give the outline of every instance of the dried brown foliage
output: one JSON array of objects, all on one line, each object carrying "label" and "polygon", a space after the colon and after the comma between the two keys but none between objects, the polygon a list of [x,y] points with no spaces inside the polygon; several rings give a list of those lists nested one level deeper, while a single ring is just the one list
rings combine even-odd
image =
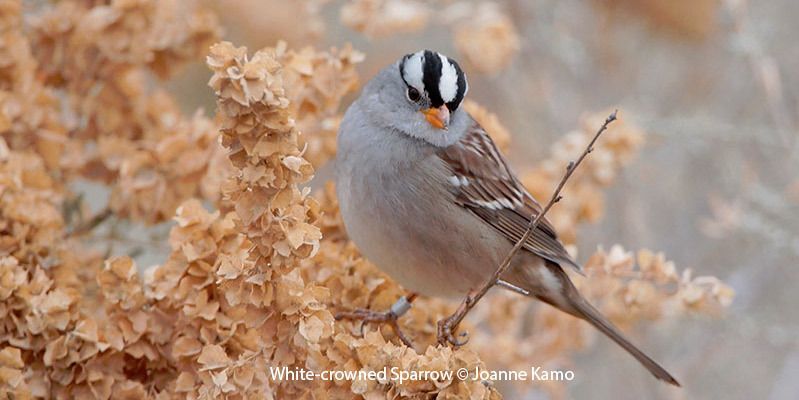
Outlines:
[{"label": "dried brown foliage", "polygon": [[[252,53],[224,42],[205,48],[220,32],[212,14],[185,1],[118,0],[106,5],[67,0],[34,11],[25,27],[19,1],[0,1],[0,347],[0,397],[29,398],[352,398],[428,397],[489,399],[501,397],[491,381],[279,381],[271,377],[270,368],[282,366],[312,370],[453,370],[461,368],[568,364],[572,353],[586,346],[592,333],[574,318],[540,306],[530,313],[531,301],[510,295],[491,296],[469,319],[473,343],[457,350],[435,345],[435,321],[449,313],[453,305],[437,299],[421,299],[401,323],[417,342],[416,350],[403,346],[391,331],[370,327],[362,338],[351,323],[335,323],[333,312],[359,307],[388,308],[403,290],[361,257],[344,232],[331,183],[314,196],[306,186],[315,169],[334,154],[334,137],[344,98],[358,87],[355,65],[364,57],[349,47],[327,51],[288,49],[285,43]],[[642,250],[636,257],[615,246],[608,252],[600,250],[586,264],[587,277],[576,283],[622,326],[693,311],[716,313],[731,300],[731,290],[716,279],[681,273],[661,255]],[[109,208],[117,219],[146,222],[175,221],[168,239],[171,251],[161,264],[145,269],[128,257],[104,257],[89,249],[90,239],[69,236],[73,227],[61,211],[75,196],[71,183],[89,179],[110,188]],[[617,125],[567,189],[565,202],[553,211],[556,224],[572,242],[577,224],[600,216],[602,191],[636,150],[643,137],[637,127]],[[209,83],[217,98],[217,120],[211,120],[200,112],[185,116],[158,79],[175,74],[184,63],[204,57],[213,74]],[[526,179],[532,191],[540,195],[550,190],[553,179],[596,122],[589,116],[582,129],[568,135]],[[472,102],[465,105],[504,148],[511,139],[494,115]],[[550,382],[545,389],[557,395],[564,386]],[[524,321],[535,320],[536,332],[526,331]]]},{"label": "dried brown foliage", "polygon": [[510,17],[495,2],[479,2],[461,11],[462,17],[453,19],[452,25],[455,46],[466,64],[477,72],[486,73],[495,73],[499,72],[507,67],[520,48],[520,38]]},{"label": "dried brown foliage", "polygon": [[430,16],[431,11],[425,2],[414,0],[350,0],[340,9],[340,17],[342,24],[369,37],[379,37],[394,34],[418,31],[425,27]]},{"label": "dried brown foliage", "polygon": [[453,43],[459,54],[459,58],[468,66],[469,72],[480,73],[498,73],[507,67],[519,50],[520,40],[517,30],[507,12],[494,1],[483,1],[440,2],[433,0],[350,0],[340,10],[340,21],[346,26],[372,39],[393,35],[419,32],[432,23],[443,25],[451,32]]},{"label": "dried brown foliage", "polygon": [[[31,19],[29,40],[20,40],[33,50],[30,73],[37,73],[36,81],[46,84],[48,93],[58,96],[65,105],[56,104],[51,108],[52,118],[61,122],[59,128],[29,134],[19,131],[8,137],[13,146],[24,137],[51,137],[50,131],[69,132],[69,140],[62,139],[36,146],[48,165],[63,172],[70,180],[79,177],[98,181],[112,186],[111,208],[119,215],[150,222],[169,220],[180,202],[195,195],[212,198],[216,193],[213,176],[204,179],[216,145],[215,126],[200,113],[188,117],[181,114],[175,101],[162,89],[147,90],[154,77],[167,77],[179,71],[182,65],[201,56],[219,33],[215,15],[180,1],[119,1],[91,7],[79,1],[60,2],[35,14]],[[21,114],[28,115],[37,111],[28,106]]]},{"label": "dried brown foliage", "polygon": [[612,20],[624,13],[631,13],[642,18],[652,27],[656,29],[694,39],[701,39],[706,37],[717,28],[716,17],[721,2],[713,0],[596,0],[605,10],[610,12]]}]

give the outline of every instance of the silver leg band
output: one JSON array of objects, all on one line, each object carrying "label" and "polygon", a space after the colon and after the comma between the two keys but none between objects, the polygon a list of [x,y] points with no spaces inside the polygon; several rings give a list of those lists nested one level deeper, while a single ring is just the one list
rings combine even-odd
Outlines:
[{"label": "silver leg band", "polygon": [[407,299],[405,296],[401,296],[390,308],[391,313],[392,313],[398,317],[400,317],[406,313],[411,307],[411,303]]}]

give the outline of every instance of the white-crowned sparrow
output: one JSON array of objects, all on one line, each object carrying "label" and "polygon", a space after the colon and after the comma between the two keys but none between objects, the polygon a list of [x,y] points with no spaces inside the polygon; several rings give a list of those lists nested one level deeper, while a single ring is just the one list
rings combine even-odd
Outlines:
[{"label": "white-crowned sparrow", "polygon": [[[343,219],[349,235],[366,257],[407,289],[428,296],[460,297],[484,283],[524,233],[531,218],[542,209],[536,200],[527,192],[487,134],[460,105],[468,90],[466,76],[455,61],[439,53],[426,50],[407,55],[378,73],[365,87],[346,112],[338,132],[337,175],[337,193]],[[561,266],[565,265],[579,272],[581,267],[565,250],[551,224],[544,218],[516,257],[501,283],[506,287],[538,299],[590,323],[630,353],[656,377],[674,385],[680,385],[669,373],[632,344],[605,318],[580,295]]]}]

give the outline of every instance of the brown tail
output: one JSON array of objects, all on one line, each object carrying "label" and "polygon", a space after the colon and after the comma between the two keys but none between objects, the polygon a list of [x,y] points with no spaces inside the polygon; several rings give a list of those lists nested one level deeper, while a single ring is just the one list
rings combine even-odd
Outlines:
[{"label": "brown tail", "polygon": [[580,315],[577,315],[591,324],[627,351],[634,357],[657,378],[671,384],[680,387],[680,383],[667,371],[643,352],[625,338],[623,334],[603,316],[591,305],[578,294],[579,298],[575,299],[571,296],[570,302]]},{"label": "brown tail", "polygon": [[557,292],[547,292],[552,289],[542,285],[538,285],[539,291],[529,291],[536,286],[523,279],[515,279],[524,290],[528,290],[527,295],[533,296],[563,311],[585,320],[623,348],[635,358],[657,378],[671,384],[680,387],[679,382],[661,366],[625,338],[624,335],[580,294],[567,275],[556,263],[548,262],[542,267],[550,271],[562,283]]}]

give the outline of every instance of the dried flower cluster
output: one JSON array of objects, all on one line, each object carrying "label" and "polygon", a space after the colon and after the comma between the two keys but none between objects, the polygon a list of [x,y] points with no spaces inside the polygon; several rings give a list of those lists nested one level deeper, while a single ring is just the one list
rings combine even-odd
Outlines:
[{"label": "dried flower cluster", "polygon": [[[397,368],[403,371],[451,371],[462,368],[568,364],[572,354],[588,344],[589,334],[578,320],[514,295],[498,293],[479,306],[464,327],[472,333],[472,344],[456,350],[435,345],[435,321],[452,311],[453,303],[422,298],[400,323],[417,344],[414,350],[401,345],[391,330],[368,326],[362,338],[355,323],[334,321],[334,312],[362,307],[385,310],[404,292],[393,281],[363,259],[346,236],[331,183],[314,196],[306,186],[315,169],[335,154],[334,140],[344,97],[358,87],[355,65],[364,57],[349,47],[322,52],[309,48],[290,50],[284,43],[251,54],[226,42],[205,48],[220,32],[214,16],[187,1],[116,0],[106,4],[67,0],[33,11],[23,25],[21,2],[0,0],[0,363],[0,397],[5,398],[334,398],[386,398],[499,399],[493,382],[425,379],[412,381],[282,380],[272,377],[272,368],[353,371]],[[728,304],[733,292],[715,278],[680,273],[661,255],[641,250],[636,257],[615,246],[609,252],[597,251],[586,264],[587,277],[576,282],[611,318],[622,325],[689,312],[715,313]],[[111,192],[108,206],[116,218],[148,222],[175,221],[168,240],[172,252],[161,264],[144,269],[128,257],[107,258],[88,250],[88,239],[70,236],[70,223],[61,211],[75,195],[70,184],[81,178],[107,185]],[[573,180],[565,202],[554,209],[557,225],[573,241],[575,225],[601,215],[601,193],[643,140],[638,129],[618,123]],[[158,79],[175,74],[182,64],[204,57],[213,74],[209,83],[217,97],[217,119],[213,121],[199,113],[184,115]],[[543,197],[599,117],[591,117],[554,148],[552,158],[541,163],[526,179],[534,193]],[[469,100],[464,105],[504,148],[511,138],[493,114]],[[550,382],[543,388],[554,394],[563,393],[563,383]],[[532,319],[536,331],[525,330]]]},{"label": "dried flower cluster", "polygon": [[[191,117],[183,116],[174,100],[163,89],[146,90],[153,79],[173,75],[188,61],[199,58],[220,32],[214,15],[203,9],[191,6],[191,2],[146,0],[136,1],[117,0],[107,5],[88,6],[85,2],[64,0],[31,16],[29,41],[35,60],[29,71],[37,74],[38,83],[45,82],[48,93],[59,96],[63,103],[49,107],[52,118],[62,122],[58,128],[42,129],[35,133],[16,131],[5,133],[12,147],[16,149],[24,138],[42,137],[50,141],[36,146],[48,165],[72,178],[83,178],[102,182],[112,186],[110,207],[119,217],[129,217],[147,222],[157,222],[169,219],[180,202],[194,196],[212,197],[219,191],[213,187],[219,181],[213,176],[203,179],[217,147],[215,126],[199,112]],[[26,116],[40,112],[32,105],[22,109],[19,113]]]},{"label": "dried flower cluster", "polygon": [[430,16],[430,10],[425,2],[414,0],[350,0],[340,9],[340,17],[342,24],[369,37],[378,37],[401,33],[418,31],[425,27]]},{"label": "dried flower cluster", "polygon": [[677,34],[688,38],[701,39],[706,37],[715,30],[717,25],[716,20],[719,6],[722,2],[710,0],[596,0],[603,8],[613,14],[632,13],[641,17],[653,27],[660,30]]},{"label": "dried flower cluster", "polygon": [[289,112],[295,119],[297,127],[303,134],[300,138],[304,158],[316,166],[324,165],[335,153],[335,139],[342,112],[341,101],[345,95],[353,93],[358,87],[359,82],[355,66],[364,60],[364,56],[347,45],[342,50],[332,49],[328,52],[320,52],[308,47],[299,51],[287,50],[281,51],[277,58],[283,67],[282,75],[285,83],[286,95],[289,100]]},{"label": "dried flower cluster", "polygon": [[340,10],[340,17],[342,24],[370,38],[377,38],[391,35],[421,31],[432,21],[446,26],[452,33],[453,42],[460,55],[461,59],[473,73],[497,73],[506,68],[520,49],[520,38],[512,20],[498,3],[491,1],[481,1],[455,2],[443,5],[431,0],[422,1],[392,0],[349,0]]},{"label": "dried flower cluster", "polygon": [[32,56],[31,45],[22,31],[21,4],[17,1],[2,1],[0,5],[0,67],[0,131],[11,148],[31,148],[44,155],[45,162],[51,167],[56,167],[62,154],[67,128],[59,118],[58,107],[58,100],[53,90],[42,83],[37,75],[39,62]]},{"label": "dried flower cluster", "polygon": [[269,43],[274,43],[279,40],[284,40],[295,45],[311,43],[323,38],[328,24],[322,11],[332,1],[328,0],[298,0],[294,1],[276,0],[227,0],[223,1],[204,1],[216,13],[225,29],[225,34],[232,36],[243,36],[260,44]]},{"label": "dried flower cluster", "polygon": [[516,29],[509,16],[504,13],[495,2],[479,2],[471,7],[467,12],[468,17],[457,19],[457,23],[452,24],[453,29],[454,43],[466,65],[481,73],[496,73],[508,66],[520,48],[520,40]]},{"label": "dried flower cluster", "polygon": [[64,239],[64,223],[59,210],[64,190],[49,175],[43,160],[36,152],[8,151],[0,155],[0,223],[2,234],[0,265],[0,317],[4,323],[0,327],[0,393],[9,398],[109,398],[113,391],[118,397],[145,398],[147,391],[142,378],[151,375],[158,378],[146,384],[157,388],[171,376],[157,344],[165,344],[169,338],[161,313],[144,307],[143,288],[137,280],[138,272],[130,262],[110,260],[104,270],[99,270],[100,260],[90,253],[74,251],[75,243]]},{"label": "dried flower cluster", "polygon": [[730,305],[734,294],[731,288],[714,277],[706,276],[694,277],[691,270],[687,269],[679,273],[673,263],[665,260],[664,254],[643,249],[634,254],[623,250],[620,245],[615,245],[608,251],[600,250],[590,257],[585,266],[586,278],[578,282],[584,292],[595,299],[603,299],[603,311],[618,324],[629,326],[632,322],[643,319],[653,320],[668,315],[676,314],[689,310],[713,314],[720,312],[722,308]]}]

